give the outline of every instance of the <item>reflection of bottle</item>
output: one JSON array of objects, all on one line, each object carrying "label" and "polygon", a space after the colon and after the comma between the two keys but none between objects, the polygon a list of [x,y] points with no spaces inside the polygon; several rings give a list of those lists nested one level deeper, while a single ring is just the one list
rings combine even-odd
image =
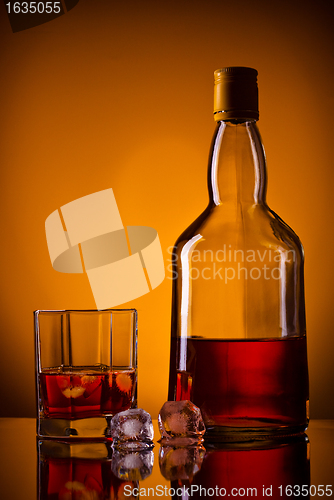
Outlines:
[{"label": "reflection of bottle", "polygon": [[275,432],[290,433],[306,430],[308,419],[308,376],[306,348],[302,246],[296,234],[266,204],[266,173],[264,153],[256,123],[258,117],[257,70],[238,67],[215,71],[215,120],[218,122],[211,149],[208,174],[209,206],[179,238],[175,244],[173,256],[173,279],[172,330],[169,399],[189,399],[200,408],[209,434],[222,436],[227,432],[236,431],[256,435]]},{"label": "reflection of bottle", "polygon": [[248,497],[282,499],[294,496],[302,497],[306,499],[310,498],[309,493],[310,483],[309,444],[306,435],[301,436],[286,442],[279,442],[272,444],[261,443],[255,447],[238,444],[227,444],[209,448],[206,444],[207,451],[200,470],[194,475],[191,482],[177,480],[171,481],[171,486],[175,492],[174,499],[213,497],[213,498],[228,497]]}]

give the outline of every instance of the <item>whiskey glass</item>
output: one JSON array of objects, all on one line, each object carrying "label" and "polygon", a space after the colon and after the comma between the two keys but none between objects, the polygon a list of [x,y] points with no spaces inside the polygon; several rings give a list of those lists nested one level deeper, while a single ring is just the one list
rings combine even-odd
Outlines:
[{"label": "whiskey glass", "polygon": [[83,438],[108,438],[108,423],[114,414],[137,406],[137,311],[133,309],[110,309],[108,310],[39,310],[34,312],[35,324],[37,401],[38,408],[37,433],[39,437],[68,439]]}]

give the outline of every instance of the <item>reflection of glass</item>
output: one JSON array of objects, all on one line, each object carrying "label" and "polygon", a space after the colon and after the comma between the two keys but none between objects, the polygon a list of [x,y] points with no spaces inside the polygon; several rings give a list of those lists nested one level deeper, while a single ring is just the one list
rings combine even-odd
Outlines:
[{"label": "reflection of glass", "polygon": [[121,480],[113,474],[111,467],[111,452],[110,444],[101,442],[77,443],[72,444],[45,440],[40,440],[38,444],[39,463],[38,468],[38,500],[112,500],[134,497],[129,494],[134,488],[138,488],[138,482]]},{"label": "reflection of glass", "polygon": [[218,498],[223,497],[248,497],[281,499],[290,497],[289,493],[301,491],[304,484],[303,496],[300,492],[300,497],[309,498],[310,473],[309,456],[309,445],[307,436],[303,435],[286,442],[279,441],[275,443],[258,442],[255,447],[251,442],[247,445],[232,443],[216,444],[205,443],[206,453],[200,470],[192,477],[185,479],[181,477],[171,481],[171,486],[174,490],[173,498],[184,500],[190,498],[194,499],[206,497]]},{"label": "reflection of glass", "polygon": [[135,310],[80,311],[35,311],[37,385],[38,403],[38,421],[37,432],[40,437],[87,438],[103,437],[107,431],[107,421],[113,414],[136,406],[137,366],[137,314]]}]

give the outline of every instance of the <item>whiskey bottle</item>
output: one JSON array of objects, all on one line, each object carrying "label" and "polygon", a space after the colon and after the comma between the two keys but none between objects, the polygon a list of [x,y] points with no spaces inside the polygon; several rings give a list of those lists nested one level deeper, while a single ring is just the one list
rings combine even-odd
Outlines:
[{"label": "whiskey bottle", "polygon": [[209,437],[220,440],[229,439],[245,440],[304,432],[308,423],[308,374],[304,300],[303,249],[297,234],[266,204],[266,188],[267,184],[265,154],[256,123],[259,117],[258,104],[257,70],[245,67],[227,67],[214,72],[214,118],[217,123],[209,156],[208,179],[209,202],[207,208],[179,237],[173,249],[173,284],[169,400],[189,399],[201,409]]}]

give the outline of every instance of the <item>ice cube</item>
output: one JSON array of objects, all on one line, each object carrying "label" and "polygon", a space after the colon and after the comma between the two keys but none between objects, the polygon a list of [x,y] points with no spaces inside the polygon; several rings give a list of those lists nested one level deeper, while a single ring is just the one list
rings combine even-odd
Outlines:
[{"label": "ice cube", "polygon": [[117,413],[111,420],[110,425],[110,434],[113,440],[113,447],[120,449],[137,450],[154,447],[153,438],[154,434],[152,420],[150,414],[142,409],[130,409],[125,411]]},{"label": "ice cube", "polygon": [[59,387],[63,395],[67,398],[75,398],[79,397],[83,395],[85,391],[85,387],[82,386],[80,376],[76,375],[66,374],[64,375],[58,375],[56,379],[58,387]]},{"label": "ice cube", "polygon": [[70,398],[75,399],[82,396],[87,398],[99,388],[101,384],[101,380],[98,376],[76,373],[69,373],[71,374],[59,375],[56,378],[58,386],[62,393],[66,398]]},{"label": "ice cube", "polygon": [[193,476],[200,470],[206,450],[203,446],[183,447],[161,446],[159,453],[159,464],[162,475],[167,479],[173,481],[178,479],[184,480],[188,479],[192,480]]},{"label": "ice cube", "polygon": [[130,451],[114,449],[112,454],[111,467],[112,471],[117,478],[128,481],[136,481],[143,480],[151,474],[154,461],[154,455],[153,450]]},{"label": "ice cube", "polygon": [[[161,442],[178,439],[178,445],[186,445],[202,442],[205,428],[200,409],[191,402],[186,400],[187,401],[169,401],[165,402],[159,413],[158,419],[161,436]],[[173,446],[177,446],[175,442]]]}]

